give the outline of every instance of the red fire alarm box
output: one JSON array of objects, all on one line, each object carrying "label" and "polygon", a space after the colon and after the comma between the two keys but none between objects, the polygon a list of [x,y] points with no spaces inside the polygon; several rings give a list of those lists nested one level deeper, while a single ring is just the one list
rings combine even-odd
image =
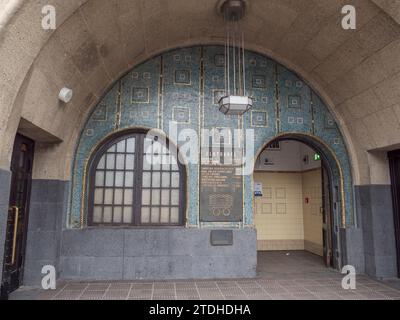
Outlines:
[{"label": "red fire alarm box", "polygon": [[305,204],[308,204],[309,202],[309,198],[307,196],[305,199]]}]

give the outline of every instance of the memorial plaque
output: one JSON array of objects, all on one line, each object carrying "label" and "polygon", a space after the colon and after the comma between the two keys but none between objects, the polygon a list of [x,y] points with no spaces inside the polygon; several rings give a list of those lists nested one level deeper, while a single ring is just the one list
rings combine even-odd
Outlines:
[{"label": "memorial plaque", "polygon": [[243,219],[243,176],[237,173],[237,166],[231,165],[201,165],[200,182],[200,218],[202,222],[241,222]]}]

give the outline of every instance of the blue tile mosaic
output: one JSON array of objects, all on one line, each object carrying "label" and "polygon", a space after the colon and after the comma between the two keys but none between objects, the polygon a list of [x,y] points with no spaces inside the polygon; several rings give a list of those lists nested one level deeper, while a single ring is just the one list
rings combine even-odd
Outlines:
[{"label": "blue tile mosaic", "polygon": [[[69,220],[71,227],[84,227],[86,223],[87,196],[86,191],[86,173],[90,164],[91,156],[107,137],[121,130],[137,128],[154,128],[162,131],[179,147],[185,144],[190,136],[190,129],[199,134],[201,140],[201,129],[223,128],[236,129],[250,129],[254,130],[256,156],[271,141],[277,137],[293,137],[309,143],[321,153],[331,169],[332,181],[337,188],[340,200],[339,207],[344,209],[344,216],[346,224],[353,224],[353,210],[351,166],[344,141],[334,117],[317,94],[294,73],[271,59],[248,50],[245,55],[246,71],[246,93],[253,98],[253,109],[242,117],[225,115],[218,111],[218,101],[225,94],[224,47],[216,46],[196,46],[170,51],[137,66],[118,81],[93,110],[84,127],[77,146],[73,170],[73,179]],[[187,165],[187,183],[187,224],[192,227],[199,226],[199,164],[193,163]],[[245,225],[253,225],[253,182],[252,175],[244,176],[243,207],[243,220]],[[179,135],[171,134],[170,128],[176,128]],[[211,223],[206,226],[220,225]]]}]

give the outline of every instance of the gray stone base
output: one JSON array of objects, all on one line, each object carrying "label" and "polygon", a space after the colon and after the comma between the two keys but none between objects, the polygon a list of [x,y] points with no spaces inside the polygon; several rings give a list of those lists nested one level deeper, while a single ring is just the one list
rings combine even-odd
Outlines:
[{"label": "gray stone base", "polygon": [[0,169],[0,284],[2,280],[2,273],[4,253],[5,237],[7,220],[8,216],[8,211],[10,191],[11,173],[12,172]]},{"label": "gray stone base", "polygon": [[378,278],[392,278],[397,277],[397,265],[394,221],[392,205],[391,185],[366,185],[364,186],[355,186],[355,192],[356,204],[359,226],[362,230],[362,240],[360,232],[354,230],[348,233],[347,244],[347,254],[349,261],[355,261],[360,264],[361,255],[360,252],[363,249],[365,261],[365,272],[369,275]]},{"label": "gray stone base", "polygon": [[256,231],[252,229],[233,230],[233,246],[210,246],[210,230],[198,229],[170,228],[172,229],[101,229],[67,230],[63,232],[63,236],[60,267],[60,278],[67,280],[145,280],[231,278],[247,278],[256,276],[257,257],[256,242]]},{"label": "gray stone base", "polygon": [[44,265],[52,265],[58,270],[59,259],[60,255],[61,239],[63,220],[63,215],[66,211],[66,206],[68,202],[69,182],[53,180],[32,180],[32,186],[30,204],[29,221],[25,259],[24,285],[39,285],[43,276],[41,272]]}]

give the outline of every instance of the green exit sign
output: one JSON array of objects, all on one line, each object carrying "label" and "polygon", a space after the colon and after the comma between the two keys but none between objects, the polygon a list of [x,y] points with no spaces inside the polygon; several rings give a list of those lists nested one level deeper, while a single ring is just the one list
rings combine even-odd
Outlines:
[{"label": "green exit sign", "polygon": [[320,161],[321,160],[321,156],[320,155],[316,153],[315,155],[314,153],[314,161]]}]

